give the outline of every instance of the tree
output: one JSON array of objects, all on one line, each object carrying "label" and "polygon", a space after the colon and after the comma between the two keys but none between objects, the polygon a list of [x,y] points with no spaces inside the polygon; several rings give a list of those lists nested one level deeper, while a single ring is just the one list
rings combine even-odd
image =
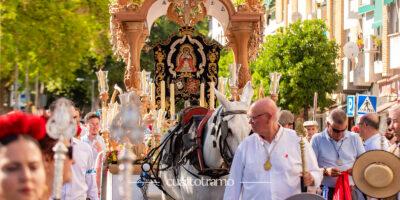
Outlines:
[{"label": "tree", "polygon": [[[103,62],[103,58],[107,55],[111,53],[108,38],[108,0],[94,1],[74,1],[16,0],[14,1],[2,1],[0,6],[1,16],[1,48],[0,65],[1,97],[7,92],[9,87],[16,77],[12,77],[15,66],[19,67],[19,71],[23,72],[29,69],[29,74],[30,80],[34,80],[33,78],[39,76],[41,82],[45,83],[47,90],[57,93],[62,93],[72,83],[76,81],[75,71],[81,67],[81,62],[87,57],[95,57],[98,62],[97,65]],[[0,106],[3,106],[2,98],[0,98]],[[19,76],[20,82],[23,80],[23,76]]]},{"label": "tree", "polygon": [[[335,41],[329,41],[325,34],[327,30],[325,23],[321,20],[307,20],[302,22],[298,21],[290,25],[287,28],[278,30],[276,34],[267,36],[260,55],[256,61],[251,63],[252,77],[256,84],[263,83],[264,87],[269,84],[269,73],[274,71],[282,73],[280,84],[279,105],[298,114],[304,108],[305,119],[308,119],[308,109],[313,105],[313,100],[314,92],[318,92],[318,106],[322,109],[332,104],[332,100],[327,98],[327,94],[333,92],[338,86],[341,76],[336,72],[335,61],[338,55],[338,47]],[[265,92],[268,94],[268,87]]]}]

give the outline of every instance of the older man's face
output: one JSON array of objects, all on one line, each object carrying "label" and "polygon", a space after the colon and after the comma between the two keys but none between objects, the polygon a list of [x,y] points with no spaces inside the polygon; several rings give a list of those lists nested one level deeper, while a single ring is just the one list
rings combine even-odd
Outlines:
[{"label": "older man's face", "polygon": [[305,129],[306,127],[308,137],[312,137],[316,132],[317,134],[318,128],[317,126],[306,126]]},{"label": "older man's face", "polygon": [[400,135],[400,109],[398,109],[394,111],[389,111],[388,128],[391,132],[393,132],[398,138]]}]

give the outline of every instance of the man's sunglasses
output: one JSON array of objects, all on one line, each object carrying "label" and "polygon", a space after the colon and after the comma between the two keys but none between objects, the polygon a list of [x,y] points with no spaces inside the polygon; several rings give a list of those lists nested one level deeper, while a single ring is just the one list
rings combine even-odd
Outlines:
[{"label": "man's sunglasses", "polygon": [[337,129],[331,126],[333,132],[338,133],[339,133],[343,132],[347,130],[347,128],[346,128],[342,130]]}]

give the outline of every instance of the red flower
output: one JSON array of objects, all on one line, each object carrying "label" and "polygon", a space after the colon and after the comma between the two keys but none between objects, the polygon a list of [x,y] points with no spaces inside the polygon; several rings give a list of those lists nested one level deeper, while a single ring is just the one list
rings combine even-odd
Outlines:
[{"label": "red flower", "polygon": [[46,123],[45,119],[41,117],[28,114],[18,111],[14,111],[7,114],[0,116],[0,139],[10,135],[15,135],[24,134],[29,135],[37,140],[43,139],[46,134],[46,126],[45,128]]}]

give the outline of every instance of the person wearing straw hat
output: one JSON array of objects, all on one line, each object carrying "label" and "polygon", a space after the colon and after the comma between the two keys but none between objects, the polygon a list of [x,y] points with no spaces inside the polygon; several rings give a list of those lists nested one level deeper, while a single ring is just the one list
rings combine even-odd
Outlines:
[{"label": "person wearing straw hat", "polygon": [[[358,134],[347,131],[348,118],[343,110],[339,109],[333,109],[330,113],[327,119],[327,128],[322,132],[318,133],[312,137],[311,142],[313,148],[316,155],[319,167],[323,169],[324,177],[322,181],[323,189],[324,194],[331,200],[333,197],[337,180],[341,173],[346,171],[350,171],[357,157],[365,152],[361,138]],[[349,181],[350,185],[354,185],[351,176],[349,176]]]},{"label": "person wearing straw hat", "polygon": [[313,120],[309,120],[311,121],[305,121],[303,124],[303,125],[307,132],[307,140],[310,141],[313,135],[317,133],[318,131],[318,122]]},{"label": "person wearing straw hat", "polygon": [[395,200],[397,196],[393,196],[400,191],[400,158],[394,155],[389,152],[381,150],[372,150],[363,154],[355,161],[352,172],[354,181],[358,189],[359,189],[364,193],[370,197],[368,199],[374,198]]},{"label": "person wearing straw hat", "polygon": [[279,110],[274,101],[269,98],[263,98],[253,103],[248,112],[249,122],[254,133],[243,140],[236,150],[234,156],[230,171],[228,183],[225,189],[224,200],[253,199],[282,200],[301,192],[300,176],[303,176],[305,186],[319,187],[322,177],[322,173],[318,166],[315,156],[309,143],[305,141],[305,153],[306,167],[308,171],[302,174],[302,161],[300,149],[300,138],[295,131],[284,127],[278,123]]},{"label": "person wearing straw hat", "polygon": [[389,143],[385,137],[379,133],[379,117],[377,114],[373,113],[369,113],[362,116],[358,124],[359,128],[359,133],[364,142],[364,147],[366,151],[373,150],[387,150],[389,147]]}]

